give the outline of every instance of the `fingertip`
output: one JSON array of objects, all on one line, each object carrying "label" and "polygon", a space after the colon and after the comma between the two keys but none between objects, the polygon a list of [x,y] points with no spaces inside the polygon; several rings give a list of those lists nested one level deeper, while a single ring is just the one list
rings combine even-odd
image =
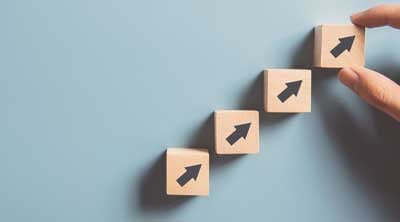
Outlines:
[{"label": "fingertip", "polygon": [[364,27],[368,25],[368,11],[370,10],[364,10],[355,13],[351,15],[351,19],[350,17],[352,23],[358,26]]},{"label": "fingertip", "polygon": [[347,68],[342,68],[339,72],[338,78],[344,85],[353,90],[357,89],[356,88],[356,86],[359,81],[359,75],[354,71],[350,68],[346,67]]},{"label": "fingertip", "polygon": [[339,78],[342,83],[351,89],[368,103],[387,113],[393,117],[398,120],[400,119],[400,100],[395,96],[400,95],[400,86],[394,82],[383,75],[373,70],[366,68],[362,66],[352,66],[350,67],[341,69],[339,72]]},{"label": "fingertip", "polygon": [[369,28],[381,27],[382,26],[389,25],[396,28],[400,28],[400,4],[382,4],[360,12],[356,13],[351,16],[351,21],[356,25]]},{"label": "fingertip", "polygon": [[360,72],[363,67],[354,65],[348,68],[355,72]]},{"label": "fingertip", "polygon": [[363,12],[357,12],[359,13],[352,14],[350,17],[350,19],[353,24],[360,25],[359,22],[360,17],[361,17]]},{"label": "fingertip", "polygon": [[356,75],[363,76],[364,76],[368,74],[374,72],[372,73],[377,73],[374,71],[369,69],[362,66],[350,66],[352,67],[348,67],[354,72],[358,74]]},{"label": "fingertip", "polygon": [[352,70],[348,70],[351,68],[345,67],[341,69],[340,70],[338,74],[339,79],[340,79],[344,76],[342,75],[346,75],[347,71],[348,72]]}]

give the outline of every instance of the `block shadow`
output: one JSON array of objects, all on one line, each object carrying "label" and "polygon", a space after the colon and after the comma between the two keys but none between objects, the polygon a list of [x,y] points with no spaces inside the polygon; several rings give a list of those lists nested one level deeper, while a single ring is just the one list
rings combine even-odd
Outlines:
[{"label": "block shadow", "polygon": [[293,55],[290,59],[289,66],[290,68],[299,69],[309,69],[314,66],[313,65],[313,60],[314,38],[314,29],[310,29],[306,34],[299,43],[297,48],[294,49],[294,51]]},{"label": "block shadow", "polygon": [[213,174],[214,170],[217,170],[221,167],[231,163],[247,155],[217,155],[215,149],[214,140],[214,131],[215,133],[214,124],[214,113],[210,113],[200,124],[197,131],[196,129],[187,141],[186,144],[187,147],[193,147],[206,148],[209,150],[210,158],[210,173]]},{"label": "block shadow", "polygon": [[153,161],[147,171],[141,176],[141,180],[139,185],[139,189],[134,195],[134,199],[137,199],[138,205],[140,210],[144,212],[153,211],[169,211],[179,207],[193,198],[193,196],[172,196],[166,194],[166,150],[155,159]]},{"label": "block shadow", "polygon": [[276,124],[281,123],[287,120],[296,115],[291,113],[268,113],[264,111],[263,92],[263,70],[257,74],[255,79],[253,79],[251,83],[244,89],[242,95],[239,100],[238,107],[241,109],[255,110],[259,111],[260,123],[260,128],[267,126],[272,126]]},{"label": "block shadow", "polygon": [[[340,69],[334,68],[319,68],[313,66],[313,60],[314,38],[314,30],[312,27],[307,33],[294,51],[293,57],[291,58],[290,67],[296,69],[311,69],[312,73],[312,96],[319,94],[321,90],[325,90],[326,84],[331,79],[336,78],[337,74]],[[314,99],[311,100],[314,101]]]},{"label": "block shadow", "polygon": [[396,61],[394,57],[389,54],[390,55],[383,55],[385,59],[382,61],[381,61],[379,65],[372,67],[371,68],[378,72],[379,72],[396,82],[398,84],[400,84],[400,65],[399,61]]},{"label": "block shadow", "polygon": [[[263,80],[263,71],[260,71],[248,86],[244,89],[241,97],[239,100],[239,109],[245,109],[258,110],[260,113],[260,128],[267,126],[273,126],[277,124],[281,124],[286,121],[299,114],[294,113],[268,113],[264,111],[264,107],[263,103],[264,97],[263,89],[264,85]],[[307,32],[307,33],[294,50],[293,56],[290,59],[288,67],[264,67],[267,68],[283,68],[306,69],[310,69],[313,64],[313,40],[314,38],[313,29]]]},{"label": "block shadow", "polygon": [[[400,218],[400,175],[398,171],[400,168],[400,139],[398,132],[400,132],[400,124],[396,122],[385,114],[365,104],[365,108],[371,112],[373,122],[367,123],[361,123],[356,121],[356,113],[352,112],[338,97],[328,90],[332,80],[336,80],[339,69],[330,69],[312,68],[312,77],[313,105],[318,106],[323,124],[325,129],[338,150],[339,156],[343,159],[347,169],[353,177],[361,183],[378,204],[385,207],[393,218]],[[400,64],[396,61],[385,61],[385,62],[373,68],[377,71],[382,73],[398,83],[400,82]],[[298,50],[291,62],[294,68],[301,68],[312,67],[312,57],[301,58],[301,53],[303,50],[312,52],[312,47],[305,45],[303,49]],[[312,38],[309,34],[308,38]]]},{"label": "block shadow", "polygon": [[[151,163],[148,169],[141,177],[139,188],[135,194],[134,192],[134,198],[136,198],[138,203],[139,209],[144,212],[155,211],[171,211],[177,209],[197,196],[172,196],[166,194],[166,152],[164,151]],[[186,142],[184,146],[186,147],[199,148],[205,148],[209,149],[210,157],[210,186],[212,185],[211,178],[214,172],[223,166],[233,163],[236,160],[240,159],[243,155],[223,155],[217,156],[215,152],[213,141],[214,141],[214,129],[213,114],[209,114],[207,118],[201,122],[199,127],[195,130]]]}]

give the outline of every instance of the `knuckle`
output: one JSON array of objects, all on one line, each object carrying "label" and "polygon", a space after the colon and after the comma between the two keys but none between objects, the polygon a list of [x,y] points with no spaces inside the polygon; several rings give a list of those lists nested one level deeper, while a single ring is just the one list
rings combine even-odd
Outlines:
[{"label": "knuckle", "polygon": [[385,24],[392,25],[396,25],[391,23],[393,23],[392,18],[394,15],[394,9],[393,5],[386,3],[387,4],[382,4],[378,6],[376,10],[381,14],[382,14],[382,20],[383,20]]},{"label": "knuckle", "polygon": [[387,12],[392,8],[390,4],[386,3],[382,4],[381,4],[376,7],[376,10],[379,11],[383,12],[383,13]]}]

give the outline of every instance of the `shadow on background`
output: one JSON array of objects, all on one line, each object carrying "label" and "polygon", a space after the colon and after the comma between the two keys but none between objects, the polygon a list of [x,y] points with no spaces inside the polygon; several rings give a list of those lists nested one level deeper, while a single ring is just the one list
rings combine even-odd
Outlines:
[{"label": "shadow on background", "polygon": [[314,39],[314,29],[310,29],[299,43],[297,48],[294,49],[293,55],[290,61],[289,68],[298,69],[309,69],[314,66],[313,65],[313,59]]},{"label": "shadow on background", "polygon": [[[332,93],[324,89],[324,80],[321,76],[325,73],[318,73],[318,81],[313,83],[317,85],[314,93],[316,102],[320,109],[322,119],[326,130],[332,140],[336,145],[339,154],[344,159],[348,169],[355,178],[362,182],[372,196],[377,201],[378,205],[383,206],[392,213],[396,217],[400,217],[400,176],[399,172],[400,168],[400,124],[395,121],[386,115],[366,104],[364,109],[371,111],[372,122],[357,122],[356,114],[350,107],[345,105],[340,99]],[[383,73],[392,73],[396,68],[388,66],[388,68],[376,69]]]},{"label": "shadow on background", "polygon": [[[376,136],[375,147],[370,147],[371,151],[369,158],[373,159],[373,164],[374,170],[368,174],[368,180],[371,188],[382,202],[384,204],[389,204],[390,207],[396,218],[400,218],[400,176],[399,172],[400,168],[400,123],[396,122],[392,118],[376,109],[369,107],[373,121],[372,127],[374,130],[373,132]],[[393,61],[393,57],[390,57],[375,70],[382,73],[397,83],[400,84],[400,65],[398,61]]]},{"label": "shadow on background", "polygon": [[[322,120],[327,131],[342,157],[348,165],[349,171],[357,178],[361,179],[371,192],[373,192],[382,205],[390,207],[396,216],[400,217],[400,124],[380,112],[370,108],[373,122],[360,124],[356,122],[354,116],[338,98],[327,90],[330,83],[336,76],[338,69],[325,69],[313,68],[312,73],[312,84],[313,106],[318,105]],[[165,153],[162,153],[154,162],[142,178],[139,193],[139,206],[143,211],[154,210],[166,211],[175,209],[193,198],[189,196],[166,196],[165,191]],[[256,110],[260,111],[260,128],[283,124],[296,114],[272,114],[264,112],[263,103],[263,73],[261,70],[244,90],[238,101],[239,108]],[[210,176],[212,177],[214,171],[224,166],[232,164],[246,155],[216,155],[214,147],[214,131],[213,114],[209,114],[192,134],[186,143],[186,147],[208,148],[210,152]],[[303,68],[308,69],[312,67],[313,53],[313,30],[310,30],[294,51],[288,68]],[[383,73],[400,73],[400,68],[394,62],[374,69]],[[391,76],[395,81],[400,82],[400,75]],[[375,130],[371,133],[372,126]]]},{"label": "shadow on background", "polygon": [[187,147],[202,148],[206,148],[209,150],[210,158],[210,173],[212,174],[214,170],[218,170],[218,168],[233,162],[246,155],[217,155],[215,149],[214,140],[215,142],[214,135],[215,130],[214,127],[214,114],[210,113],[206,118],[200,125],[197,130],[193,132],[191,137],[188,140],[186,144]]},{"label": "shadow on background", "polygon": [[[239,100],[239,108],[244,109],[258,110],[260,114],[260,128],[265,127],[273,126],[277,124],[282,124],[286,121],[297,115],[296,113],[266,113],[264,110],[264,97],[263,86],[264,88],[263,69],[256,76],[251,83],[247,86],[242,94],[242,96]],[[283,68],[306,69],[310,69],[313,64],[313,45],[314,33],[312,28],[307,33],[303,39],[299,42],[298,47],[295,48],[293,55],[290,61],[289,67],[265,67],[265,69],[272,68]]]},{"label": "shadow on background", "polygon": [[383,74],[394,81],[398,84],[400,84],[400,62],[393,57],[393,56],[389,54],[387,55],[383,55],[384,60],[380,62],[378,66],[370,67],[372,69]]},{"label": "shadow on background", "polygon": [[[313,68],[312,73],[312,84],[313,106],[318,106],[324,126],[331,139],[338,149],[340,156],[344,159],[348,169],[355,178],[362,182],[380,205],[389,208],[390,212],[396,217],[400,217],[400,135],[400,124],[381,112],[365,104],[365,110],[371,110],[372,122],[368,123],[361,123],[356,121],[356,113],[349,109],[350,107],[345,105],[329,88],[333,81],[337,81],[337,74],[340,69],[329,69]],[[304,44],[300,45],[299,49],[292,60],[292,68],[303,68],[312,67],[312,50],[313,36],[311,31],[305,39]],[[398,83],[400,82],[400,66],[398,61],[388,61],[377,67],[372,67],[377,71],[383,73],[390,78]],[[307,53],[307,56],[303,57],[303,53]]]},{"label": "shadow on background", "polygon": [[[372,195],[380,206],[385,206],[396,218],[400,217],[400,176],[399,172],[400,168],[400,124],[396,122],[385,114],[364,103],[365,109],[371,111],[372,122],[357,122],[357,113],[344,103],[341,99],[328,89],[332,81],[337,81],[337,74],[340,69],[321,69],[315,68],[313,71],[313,100],[319,109],[324,126],[333,143],[336,144],[337,151],[347,165],[347,168],[352,175],[366,187],[368,192]],[[400,81],[400,67],[398,62],[388,61],[378,67],[372,67],[377,71],[385,74],[389,77],[398,82]],[[348,90],[343,86],[343,90]]]},{"label": "shadow on background", "polygon": [[[396,122],[386,115],[377,110],[365,105],[367,109],[371,110],[373,122],[360,124],[356,122],[353,115],[336,96],[329,92],[329,86],[333,81],[337,81],[337,74],[340,69],[330,69],[312,68],[312,85],[313,105],[318,105],[322,114],[322,118],[325,126],[333,142],[336,143],[339,150],[346,162],[351,173],[362,181],[374,195],[382,206],[388,206],[396,217],[400,217],[400,124]],[[263,111],[263,71],[257,75],[257,76],[246,89],[240,101],[240,107],[244,109],[255,109],[260,111],[260,127],[267,126],[267,127],[279,124],[283,124],[294,115],[288,114],[268,114]],[[308,69],[313,66],[313,29],[305,37],[296,50],[290,64],[290,68],[303,68]],[[400,81],[400,66],[398,62],[390,61],[381,66],[373,68],[399,83]]]},{"label": "shadow on background", "polygon": [[144,174],[141,179],[138,192],[133,195],[136,200],[139,196],[138,204],[141,211],[167,211],[176,208],[193,198],[192,196],[172,196],[166,195],[166,153],[165,151],[157,157],[152,163],[150,168]]},{"label": "shadow on background", "polygon": [[[156,160],[154,160],[147,172],[145,172],[140,183],[138,193],[134,193],[134,197],[139,196],[139,206],[141,211],[168,211],[176,209],[197,196],[172,196],[166,195],[166,152],[162,152]],[[210,157],[210,182],[214,170],[217,170],[221,167],[232,163],[236,160],[240,159],[243,155],[216,155],[213,142],[214,140],[214,131],[213,114],[210,114],[191,135],[186,143],[185,147],[194,148],[205,148],[209,149]]]},{"label": "shadow on background", "polygon": [[239,105],[240,109],[257,110],[259,111],[260,121],[260,128],[267,126],[272,126],[279,123],[282,124],[286,120],[290,119],[292,117],[297,114],[285,113],[267,113],[264,111],[263,92],[263,71],[261,71],[251,83],[245,88],[239,101]]}]

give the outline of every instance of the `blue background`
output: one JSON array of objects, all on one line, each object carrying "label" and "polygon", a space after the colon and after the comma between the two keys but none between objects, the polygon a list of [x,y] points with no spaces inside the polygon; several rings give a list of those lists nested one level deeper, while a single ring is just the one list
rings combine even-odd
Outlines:
[{"label": "blue background", "polygon": [[[261,71],[265,68],[311,68],[313,27],[322,23],[349,23],[350,13],[375,5],[379,1],[324,1],[318,0],[296,1],[160,0],[118,0],[112,1],[98,0],[40,1],[2,0],[0,6],[0,221],[97,221],[155,221],[159,222],[180,221],[350,221],[354,222],[397,221],[400,216],[400,147],[399,124],[365,104],[337,81],[336,70],[313,69],[312,113],[292,115],[272,115],[260,112],[261,154],[236,157],[211,157],[210,196],[188,198],[168,197],[164,195],[164,150],[170,146],[213,147],[211,116],[214,109],[261,109]],[[400,32],[387,28],[367,30],[366,65],[400,81]]]}]

